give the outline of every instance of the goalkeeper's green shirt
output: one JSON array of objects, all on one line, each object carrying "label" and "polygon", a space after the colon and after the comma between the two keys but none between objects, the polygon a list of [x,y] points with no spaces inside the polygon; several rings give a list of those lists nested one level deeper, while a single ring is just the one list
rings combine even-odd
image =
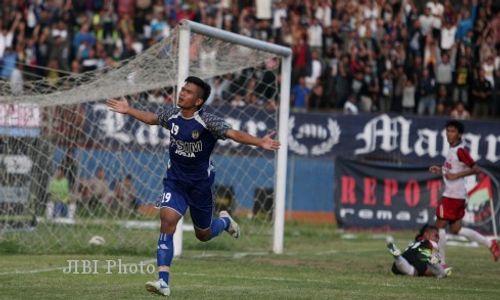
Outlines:
[{"label": "goalkeeper's green shirt", "polygon": [[68,179],[64,177],[60,179],[54,178],[51,179],[49,185],[49,193],[52,198],[53,201],[61,201],[59,202],[67,203],[69,199],[70,190],[69,189],[69,184]]}]

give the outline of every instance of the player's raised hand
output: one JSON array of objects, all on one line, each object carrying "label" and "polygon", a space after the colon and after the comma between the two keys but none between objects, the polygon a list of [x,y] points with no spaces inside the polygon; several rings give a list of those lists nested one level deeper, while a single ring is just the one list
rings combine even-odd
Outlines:
[{"label": "player's raised hand", "polygon": [[437,166],[433,165],[435,166],[431,166],[429,169],[430,172],[434,174],[441,174],[441,167]]},{"label": "player's raised hand", "polygon": [[276,140],[273,139],[273,136],[277,133],[273,131],[273,132],[270,133],[264,136],[261,140],[261,148],[268,150],[278,150],[280,146],[280,142]]},{"label": "player's raised hand", "polygon": [[106,104],[110,110],[116,112],[124,114],[128,113],[129,107],[127,100],[124,98],[119,99],[121,100],[113,99],[108,99],[106,102]]}]

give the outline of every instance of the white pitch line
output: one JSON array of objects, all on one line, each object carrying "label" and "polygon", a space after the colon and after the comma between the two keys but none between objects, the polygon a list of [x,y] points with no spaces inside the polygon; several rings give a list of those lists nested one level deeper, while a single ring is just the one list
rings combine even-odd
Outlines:
[{"label": "white pitch line", "polygon": [[30,274],[41,273],[45,272],[49,272],[53,271],[60,270],[64,269],[66,267],[56,267],[52,268],[48,268],[31,270],[16,270],[8,272],[4,272],[0,273],[0,277],[2,275],[13,275]]},{"label": "white pitch line", "polygon": [[[184,257],[189,259],[190,258],[199,259],[211,257],[219,257],[236,259],[240,259],[249,256],[265,256],[269,254],[268,252],[237,252],[230,254],[224,254],[222,255],[218,253],[204,253],[199,255],[195,255]],[[51,268],[46,268],[31,270],[16,270],[8,272],[1,272],[0,276],[5,275],[11,275],[34,274],[39,273],[50,272],[63,269],[67,267],[55,267]],[[319,256],[326,255],[335,254],[345,252],[354,253],[358,253],[371,252],[378,251],[378,247],[377,249],[370,249],[342,251],[337,250],[333,250],[311,253],[311,255]],[[156,262],[156,259],[151,259],[147,260],[141,262],[147,264]],[[284,252],[286,256],[292,255],[296,255],[296,252]],[[128,264],[124,263],[122,265],[126,266]],[[105,268],[103,265],[101,268]]]},{"label": "white pitch line", "polygon": [[[235,278],[243,280],[268,281],[291,282],[303,282],[325,284],[331,285],[333,281],[329,280],[302,279],[282,277],[258,276],[227,275],[214,273],[213,274],[180,272],[178,275],[192,277],[204,277],[226,279],[231,279]],[[435,290],[473,292],[491,292],[500,294],[500,289],[463,288],[451,287],[428,286],[426,289]],[[48,272],[64,269],[66,267],[56,267],[54,268],[50,268],[20,271],[6,272],[0,273],[0,275],[7,275],[28,274]],[[382,283],[382,285],[387,287],[402,288],[408,287],[406,284],[400,284]],[[139,262],[145,264],[156,262],[156,259],[150,259]],[[373,286],[376,284],[372,284],[359,281],[356,285]],[[125,263],[123,266],[135,263]],[[414,279],[418,281],[418,278]],[[103,269],[104,267],[99,268]]]},{"label": "white pitch line", "polygon": [[[31,270],[16,270],[8,272],[4,272],[0,273],[0,276],[5,275],[15,275],[32,274],[48,272],[56,271],[65,269],[67,267],[54,267],[52,268],[46,268]],[[139,263],[148,264],[155,262],[156,262],[156,259],[150,259],[139,262]],[[136,263],[122,263],[122,266],[126,267],[127,266]],[[107,266],[102,266],[98,268],[101,269],[107,269]]]}]

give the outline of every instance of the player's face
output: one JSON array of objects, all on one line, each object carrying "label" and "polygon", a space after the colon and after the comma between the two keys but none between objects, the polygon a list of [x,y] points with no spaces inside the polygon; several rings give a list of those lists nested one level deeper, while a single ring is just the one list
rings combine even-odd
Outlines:
[{"label": "player's face", "polygon": [[192,83],[188,82],[182,88],[180,92],[179,97],[178,106],[184,109],[188,109],[193,108],[200,106],[203,102],[203,100],[198,96],[200,95],[199,91],[199,87]]},{"label": "player's face", "polygon": [[428,240],[430,240],[436,242],[436,243],[439,242],[439,234],[437,230],[427,230],[424,234],[424,238]]},{"label": "player's face", "polygon": [[450,126],[446,128],[446,134],[447,140],[450,145],[454,145],[459,141],[461,136],[457,129],[457,128]]}]

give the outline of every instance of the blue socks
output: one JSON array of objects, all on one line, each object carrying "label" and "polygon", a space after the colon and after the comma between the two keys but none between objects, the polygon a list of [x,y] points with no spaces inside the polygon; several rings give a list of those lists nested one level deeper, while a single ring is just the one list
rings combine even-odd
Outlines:
[{"label": "blue socks", "polygon": [[169,272],[163,271],[159,271],[159,279],[163,279],[165,282],[166,283],[168,284],[169,276]]},{"label": "blue socks", "polygon": [[[174,251],[173,238],[173,234],[160,233],[157,246],[157,267],[166,266],[170,267],[173,257]],[[212,221],[210,228],[212,234],[211,238],[218,236],[221,232],[228,229],[230,224],[230,218],[224,217],[222,218],[218,218]],[[168,285],[169,279],[169,272],[165,271],[159,271],[159,278],[164,280]]]},{"label": "blue socks", "polygon": [[[170,266],[173,258],[174,249],[173,242],[173,235],[171,234],[161,233],[158,241],[157,252],[157,263],[158,267],[163,266]],[[159,278],[164,280],[167,284],[169,280],[169,272],[163,271],[159,271]]]},{"label": "blue socks", "polygon": [[222,231],[228,229],[230,222],[229,218],[225,217],[221,217],[223,218],[218,218],[212,221],[210,228],[211,230],[211,238],[218,236]]}]

